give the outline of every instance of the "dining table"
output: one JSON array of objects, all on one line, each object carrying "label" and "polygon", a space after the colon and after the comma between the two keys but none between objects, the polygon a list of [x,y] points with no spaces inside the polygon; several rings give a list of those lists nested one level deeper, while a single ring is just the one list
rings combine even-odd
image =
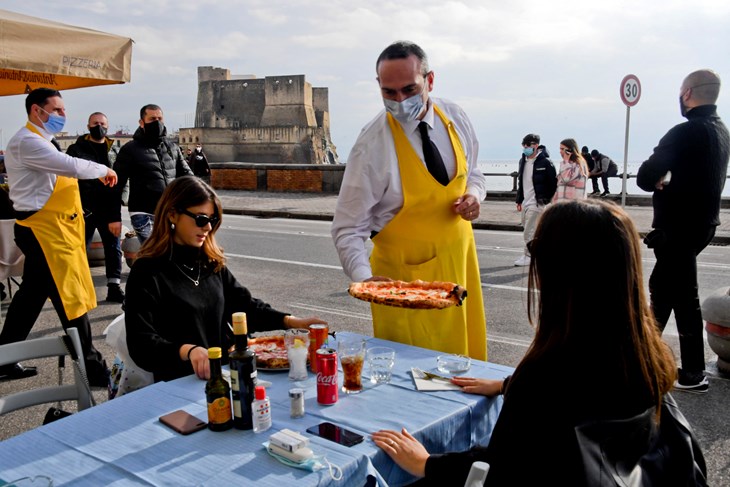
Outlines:
[{"label": "dining table", "polygon": [[[356,394],[339,393],[339,400],[331,406],[317,403],[316,375],[310,372],[305,380],[291,382],[286,371],[257,371],[258,381],[271,383],[266,389],[271,404],[272,428],[263,432],[232,429],[222,432],[204,429],[185,436],[160,423],[160,416],[180,409],[207,421],[205,382],[192,375],[167,382],[159,382],[0,442],[0,484],[23,477],[44,476],[52,479],[54,486],[188,485],[323,486],[400,486],[413,482],[416,478],[397,466],[387,454],[373,443],[371,433],[383,429],[400,430],[404,427],[432,453],[463,450],[488,443],[502,405],[502,396],[491,398],[455,390],[427,391],[417,390],[411,368],[442,374],[436,368],[439,352],[348,332],[337,332],[335,339],[330,336],[328,346],[336,349],[339,339],[363,338],[367,348],[386,346],[395,349],[396,356],[390,383],[371,384],[367,362],[362,371],[363,390]],[[271,435],[283,429],[294,431],[307,438],[315,457],[342,469],[342,479],[335,480],[327,467],[314,471],[287,466],[270,455],[264,445]],[[331,422],[363,436],[361,443],[348,447],[308,433],[307,429],[322,422]],[[467,376],[498,379],[511,375],[513,368],[472,359]],[[305,415],[299,418],[290,417],[290,388],[303,388]],[[343,384],[341,365],[338,371],[338,384]]]}]

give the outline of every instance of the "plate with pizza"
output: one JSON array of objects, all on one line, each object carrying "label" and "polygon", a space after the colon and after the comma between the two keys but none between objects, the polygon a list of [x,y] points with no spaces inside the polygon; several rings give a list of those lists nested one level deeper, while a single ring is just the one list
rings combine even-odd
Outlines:
[{"label": "plate with pizza", "polygon": [[370,302],[389,306],[413,309],[442,309],[454,306],[460,306],[467,295],[467,290],[460,285],[450,282],[413,280],[409,282],[397,280],[385,281],[352,282],[347,292],[355,298]]},{"label": "plate with pizza", "polygon": [[257,370],[268,371],[289,371],[289,366],[288,357],[284,339],[284,330],[276,330],[271,331],[252,333],[248,341],[249,349],[253,351],[256,355],[256,364]]}]

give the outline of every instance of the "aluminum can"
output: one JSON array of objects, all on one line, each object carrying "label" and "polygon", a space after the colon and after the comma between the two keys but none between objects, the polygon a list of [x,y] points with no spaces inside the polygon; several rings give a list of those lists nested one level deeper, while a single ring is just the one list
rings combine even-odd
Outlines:
[{"label": "aluminum can", "polygon": [[316,351],[322,347],[327,342],[328,336],[328,326],[324,324],[313,324],[309,326],[309,336],[310,340],[309,349],[309,359],[311,371],[316,373],[317,371]]},{"label": "aluminum can", "polygon": [[317,373],[316,372],[317,395],[317,403],[324,405],[334,405],[338,400],[338,380],[337,355],[336,350],[329,348],[321,348],[316,351]]}]

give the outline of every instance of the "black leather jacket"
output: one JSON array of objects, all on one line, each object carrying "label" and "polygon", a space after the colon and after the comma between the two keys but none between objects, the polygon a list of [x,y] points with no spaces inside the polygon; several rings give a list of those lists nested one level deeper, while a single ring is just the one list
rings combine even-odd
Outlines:
[{"label": "black leather jacket", "polygon": [[[552,162],[549,160],[544,151],[541,151],[535,159],[533,169],[532,180],[536,197],[538,204],[543,205],[550,203],[557,189],[557,177],[556,170]],[[527,156],[523,155],[519,162],[518,177],[518,186],[516,199],[516,203],[521,205],[524,200],[523,179],[523,173]]]},{"label": "black leather jacket", "polygon": [[[163,136],[152,143],[145,139],[143,130],[140,126],[136,131],[132,140],[124,145],[119,152],[114,168],[118,175],[117,188],[123,189],[128,179],[130,183],[130,188],[128,208],[130,212],[141,212],[153,214],[157,204],[163,192],[169,183],[177,177],[192,174],[177,144],[169,142]],[[117,221],[121,221],[121,196],[117,206]]]}]

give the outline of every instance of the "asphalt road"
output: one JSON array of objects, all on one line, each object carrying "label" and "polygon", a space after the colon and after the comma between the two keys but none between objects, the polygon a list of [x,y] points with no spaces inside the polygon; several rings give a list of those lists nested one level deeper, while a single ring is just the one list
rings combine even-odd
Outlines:
[{"label": "asphalt road", "polygon": [[[236,277],[258,297],[278,308],[301,316],[317,315],[329,322],[331,329],[354,331],[368,335],[372,334],[369,305],[350,297],[346,291],[349,282],[342,272],[330,235],[330,223],[324,221],[268,219],[226,215],[223,227],[217,236],[228,257],[228,265]],[[526,317],[526,268],[513,267],[513,262],[521,253],[521,234],[516,232],[475,231],[483,284],[488,326],[489,361],[516,367],[530,342],[533,333]],[[709,393],[703,396],[676,392],[674,396],[694,427],[708,462],[710,485],[730,485],[730,380],[718,377],[714,365],[715,355],[707,347],[706,354],[711,385]],[[701,298],[727,284],[730,266],[730,247],[708,247],[699,258],[699,277]],[[18,412],[5,416],[0,424],[0,439],[7,438],[40,424],[47,406],[39,406],[31,411]],[[114,353],[103,341],[102,331],[120,311],[119,305],[100,301],[99,307],[90,313],[96,343],[110,364]],[[49,303],[44,310],[31,336],[57,335],[61,328]],[[56,380],[55,363],[37,361],[42,368],[39,378],[26,380],[30,384],[51,383]],[[102,267],[93,267],[92,272],[98,295],[103,300],[106,286]],[[678,341],[675,327],[670,323],[664,336],[678,356]],[[654,263],[653,256],[647,252],[644,256],[644,267],[647,280]],[[19,384],[0,381],[0,394],[19,388]],[[556,387],[576,387],[568,377],[556,378]],[[104,400],[104,391],[96,391],[97,400]],[[586,263],[585,272],[591,272],[590,263]],[[3,315],[8,307],[3,303]]]}]

